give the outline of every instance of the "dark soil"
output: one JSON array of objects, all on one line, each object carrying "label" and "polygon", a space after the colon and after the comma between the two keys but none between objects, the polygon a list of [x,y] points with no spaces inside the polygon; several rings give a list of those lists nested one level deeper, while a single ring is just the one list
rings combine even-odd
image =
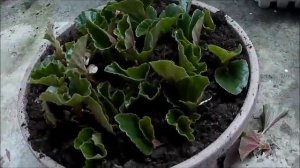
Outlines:
[{"label": "dark soil", "polygon": [[[164,144],[159,147],[149,156],[144,156],[130,141],[124,134],[117,134],[117,136],[112,136],[108,134],[104,136],[104,143],[108,152],[108,156],[99,162],[99,167],[122,167],[126,168],[141,167],[169,167],[181,162],[189,158],[202,150],[219,137],[230,124],[239,112],[247,93],[247,89],[237,96],[233,96],[225,91],[216,84],[214,80],[213,74],[219,63],[218,59],[207,51],[203,51],[202,55],[209,68],[205,75],[209,77],[211,82],[205,93],[205,98],[213,97],[210,101],[199,107],[198,111],[201,117],[194,126],[196,140],[193,142],[188,142],[176,132],[174,128],[160,121],[154,119],[155,130],[157,139]],[[97,127],[96,123],[93,118],[87,111],[82,112],[84,116],[79,125],[76,121],[70,120],[72,109],[68,107],[58,107],[51,103],[51,108],[60,119],[55,129],[45,122],[38,97],[40,93],[44,91],[46,87],[38,85],[31,85],[27,96],[28,102],[26,109],[28,116],[28,128],[30,132],[30,136],[28,140],[34,150],[38,151],[52,158],[59,163],[69,168],[83,167],[84,163],[84,159],[80,151],[73,149],[73,141],[82,127],[87,125]],[[209,43],[216,44],[227,49],[234,49],[240,43],[242,44],[241,40],[231,27],[226,23],[223,12],[218,12],[212,16],[217,26],[216,32],[201,36],[202,43]],[[169,107],[161,105],[159,99],[146,107],[162,107],[161,110]],[[248,57],[245,48],[240,57],[245,59]],[[169,51],[164,55],[164,59],[175,59],[170,56]],[[166,114],[156,112],[155,115],[164,115]],[[145,109],[143,104],[138,108]],[[153,59],[158,56],[154,52]],[[152,117],[162,118],[159,116],[150,116]],[[158,47],[156,52],[161,52]],[[146,110],[151,112],[151,108]]]}]

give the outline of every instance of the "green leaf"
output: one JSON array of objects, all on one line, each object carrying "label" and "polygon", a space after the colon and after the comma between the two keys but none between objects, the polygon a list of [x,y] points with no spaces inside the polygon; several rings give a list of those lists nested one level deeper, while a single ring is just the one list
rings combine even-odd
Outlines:
[{"label": "green leaf", "polygon": [[97,49],[102,50],[108,49],[112,47],[116,42],[116,39],[108,33],[105,30],[98,26],[94,23],[88,20],[87,21],[86,28],[88,33],[92,39],[94,43],[94,45]]},{"label": "green leaf", "polygon": [[182,101],[199,102],[199,104],[205,89],[207,87],[209,83],[209,79],[206,77],[199,75],[194,76],[186,77],[180,80],[176,83],[176,87],[178,90],[180,97],[180,98]]},{"label": "green leaf", "polygon": [[102,143],[102,137],[101,133],[96,132],[94,129],[87,127],[89,128],[83,128],[79,133],[77,137],[74,141],[74,148],[81,151],[86,160],[91,160],[100,159],[104,158],[107,154],[107,152],[104,145]]},{"label": "green leaf", "polygon": [[145,10],[144,5],[140,0],[124,0],[119,2],[107,5],[106,9],[108,10],[112,10],[113,11],[118,10],[124,13],[124,14],[128,14],[128,15],[139,23],[140,22],[145,19],[146,19],[146,14]]},{"label": "green leaf", "polygon": [[178,18],[174,17],[164,17],[166,18],[162,18],[154,25],[153,26],[146,35],[145,38],[144,42],[144,46],[143,51],[153,50],[157,43],[159,38],[164,34],[170,31],[173,25],[177,22]]},{"label": "green leaf", "polygon": [[75,21],[75,28],[79,31],[85,34],[87,33],[86,29],[87,23],[88,21],[93,22],[98,26],[104,29],[106,29],[108,25],[108,24],[105,18],[101,15],[101,11],[95,9],[91,9],[89,10],[80,12],[82,13],[76,17],[74,23]]},{"label": "green leaf", "polygon": [[149,65],[146,63],[139,65],[140,66],[131,67],[126,70],[121,67],[115,62],[113,62],[113,63],[105,67],[104,71],[108,73],[114,74],[130,80],[137,81],[141,81],[145,80],[145,79],[148,74],[149,69]]},{"label": "green leaf", "polygon": [[194,44],[199,44],[200,40],[200,37],[203,25],[204,20],[204,16],[205,14],[201,11],[197,9],[196,9],[193,14],[191,20],[189,28],[189,35],[193,41]]},{"label": "green leaf", "polygon": [[45,58],[42,63],[32,71],[31,75],[30,80],[29,82],[33,84],[40,84],[50,86],[59,86],[63,84],[64,82],[64,77],[65,67],[61,62],[57,60],[53,60],[52,58]]},{"label": "green leaf", "polygon": [[156,23],[156,21],[152,19],[146,19],[142,21],[137,27],[135,33],[137,37],[139,37],[143,35],[147,34],[147,33],[149,30],[153,25],[153,23]]},{"label": "green leaf", "polygon": [[151,118],[147,116],[144,116],[143,118],[139,120],[139,128],[142,132],[144,136],[148,141],[152,143],[152,142],[155,138],[154,130],[153,126],[151,122]]},{"label": "green leaf", "polygon": [[182,14],[180,18],[179,18],[177,22],[177,26],[183,31],[185,38],[191,38],[190,32],[190,28],[191,16],[187,13],[183,13],[185,14]]},{"label": "green leaf", "polygon": [[79,73],[73,70],[66,71],[66,75],[69,79],[69,85],[67,86],[66,84],[59,87],[55,87],[51,86],[44,92],[39,96],[40,100],[47,102],[51,102],[56,104],[58,105],[62,105],[74,107],[74,106],[79,105],[83,103],[87,104],[88,107],[91,111],[95,117],[96,121],[104,128],[109,132],[113,133],[113,131],[112,127],[107,118],[100,104],[95,100],[91,96],[92,91],[91,90],[91,86],[90,82],[86,79],[81,77]]},{"label": "green leaf", "polygon": [[189,61],[188,57],[190,57],[194,55],[189,55],[187,56],[185,52],[185,46],[180,42],[178,42],[178,47],[179,61],[179,65],[185,69],[188,73],[190,73],[196,70],[196,69],[193,64]]},{"label": "green leaf", "polygon": [[113,89],[112,90],[111,86],[109,82],[105,82],[98,84],[97,89],[98,92],[103,99],[104,99],[103,102],[104,105],[107,104],[106,106],[109,106],[110,111],[111,111],[115,114],[119,113],[118,108],[123,104],[125,97],[124,92],[119,90]]},{"label": "green leaf", "polygon": [[194,135],[193,134],[194,130],[191,127],[192,121],[186,116],[184,114],[181,110],[177,109],[170,109],[167,114],[166,117],[167,123],[175,127],[179,134],[185,137],[190,141],[194,141],[195,139]]},{"label": "green leaf", "polygon": [[117,31],[116,35],[118,36],[118,43],[122,42],[122,46],[124,46],[126,47],[122,50],[127,50],[131,48],[135,47],[135,42],[134,35],[131,24],[130,19],[128,16],[129,15],[124,15],[122,19],[119,22],[117,26],[118,33]]},{"label": "green leaf", "polygon": [[72,56],[73,51],[75,42],[73,41],[69,42],[66,42],[64,45],[66,50],[65,54],[65,58],[67,62],[69,62]]},{"label": "green leaf", "polygon": [[179,60],[179,65],[184,68],[190,74],[199,74],[205,71],[206,71],[206,65],[204,62],[200,62],[201,56],[201,49],[199,46],[192,43],[187,40],[183,34],[183,32],[181,29],[177,29],[179,30],[174,31],[173,35],[175,38],[178,44]]},{"label": "green leaf", "polygon": [[186,13],[189,13],[191,5],[192,0],[180,0],[180,6],[184,9]]},{"label": "green leaf", "polygon": [[50,108],[47,103],[43,101],[41,104],[42,108],[44,112],[43,115],[46,121],[46,123],[50,125],[55,128],[56,127],[57,119],[51,111]]},{"label": "green leaf", "polygon": [[193,134],[194,130],[191,127],[191,123],[192,123],[190,119],[186,116],[180,116],[177,121],[176,129],[178,130],[179,134],[184,136],[190,141],[194,141],[195,139],[194,135]]},{"label": "green leaf", "polygon": [[80,149],[80,147],[82,144],[90,139],[91,139],[93,132],[94,134],[94,129],[88,127],[86,128],[81,129],[81,130],[78,134],[78,135],[74,141],[74,148],[76,149]]},{"label": "green leaf", "polygon": [[52,46],[55,48],[55,52],[54,54],[55,58],[60,60],[64,60],[64,53],[59,41],[56,38],[54,32],[54,26],[53,24],[49,22],[47,26],[46,32],[44,36],[44,39],[46,39],[51,42]]},{"label": "green leaf", "polygon": [[118,42],[115,47],[124,57],[126,61],[132,61],[136,62],[137,61],[141,63],[146,61],[149,57],[151,53],[151,51],[143,51],[140,53],[136,50],[135,43],[136,43],[134,35],[132,28],[130,17],[128,15],[124,15],[123,17],[118,23],[117,29],[115,29],[114,34],[117,35],[118,38]]},{"label": "green leaf", "polygon": [[179,102],[180,102],[186,106],[190,111],[195,111],[202,99],[203,94],[205,89],[209,84],[209,79],[206,77],[199,75],[194,75],[196,76],[187,77],[177,82],[176,85],[177,91],[179,95]]},{"label": "green leaf", "polygon": [[213,19],[212,19],[210,11],[206,9],[204,9],[203,12],[205,13],[204,20],[204,27],[206,31],[210,32],[214,32],[216,27],[216,25],[214,23]]},{"label": "green leaf", "polygon": [[82,103],[91,93],[91,86],[90,82],[86,79],[82,78],[81,77],[79,73],[73,70],[67,70],[66,75],[70,81],[68,86],[66,86],[66,84],[59,87],[55,87],[51,86],[44,92],[39,96],[40,100],[54,103],[58,105],[75,106]]},{"label": "green leaf", "polygon": [[188,75],[184,68],[183,68],[179,66],[175,65],[175,63],[169,60],[157,60],[159,61],[154,61],[150,62],[150,64],[153,69],[157,74],[161,76],[165,79],[169,81],[173,81],[175,82],[180,80],[186,77],[188,77]]},{"label": "green leaf", "polygon": [[114,134],[114,132],[112,126],[109,122],[109,120],[107,116],[105,115],[104,110],[99,102],[97,102],[94,98],[90,97],[88,97],[85,101],[85,102],[87,105],[88,109],[90,109],[93,114],[94,115],[97,122],[104,128],[109,132]]},{"label": "green leaf", "polygon": [[173,3],[171,4],[170,4],[166,7],[164,11],[162,11],[159,17],[161,18],[170,17],[177,17],[185,12],[183,8],[180,6]]},{"label": "green leaf", "polygon": [[143,133],[140,129],[139,122],[139,118],[136,114],[128,113],[120,113],[115,116],[115,119],[118,124],[119,124],[119,128],[124,132],[143,154],[148,155],[149,155],[152,153],[153,149],[153,144],[147,140]]},{"label": "green leaf", "polygon": [[247,62],[244,60],[236,60],[231,62],[226,66],[216,69],[215,74],[215,79],[218,84],[224,89],[228,92],[232,94],[237,95],[242,92],[243,88],[247,87],[249,75],[249,70]]},{"label": "green leaf", "polygon": [[237,46],[239,47],[232,51],[229,51],[218,46],[210,44],[210,45],[207,46],[209,51],[211,52],[218,57],[223,64],[224,64],[231,60],[240,54],[241,54],[242,50],[242,45],[240,44]]},{"label": "green leaf", "polygon": [[168,124],[176,126],[178,120],[180,116],[184,115],[184,114],[181,110],[177,109],[170,109],[167,114],[166,116],[166,120]]},{"label": "green leaf", "polygon": [[198,9],[196,9],[193,13],[192,17],[190,17],[187,13],[183,14],[181,18],[178,21],[178,27],[181,28],[184,33],[184,35],[189,41],[193,41],[193,43],[197,45],[199,42],[202,29],[204,20],[204,12],[203,12]]},{"label": "green leaf", "polygon": [[151,6],[149,6],[147,7],[145,13],[146,11],[147,18],[152,19],[157,19],[157,11]]},{"label": "green leaf", "polygon": [[153,100],[160,94],[161,86],[159,85],[158,87],[151,84],[151,83],[144,81],[139,84],[139,93],[138,93],[139,95],[144,97],[149,100]]},{"label": "green leaf", "polygon": [[69,67],[73,68],[77,68],[80,73],[84,74],[88,74],[88,71],[85,65],[85,60],[86,48],[88,37],[88,35],[87,35],[80,37],[74,45],[74,47],[70,58],[69,59]]}]

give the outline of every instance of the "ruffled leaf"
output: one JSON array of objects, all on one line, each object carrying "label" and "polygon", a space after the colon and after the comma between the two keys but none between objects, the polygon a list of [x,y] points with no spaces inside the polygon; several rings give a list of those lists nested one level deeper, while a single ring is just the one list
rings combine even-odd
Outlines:
[{"label": "ruffled leaf", "polygon": [[199,44],[200,40],[200,37],[203,25],[204,19],[204,13],[201,11],[197,9],[198,10],[195,10],[192,16],[191,21],[189,27],[190,31],[189,29],[189,35],[193,41],[194,44]]},{"label": "ruffled leaf", "polygon": [[85,34],[87,33],[86,28],[88,20],[89,21],[94,23],[98,26],[104,29],[106,29],[108,25],[108,24],[105,18],[101,15],[101,11],[96,9],[91,9],[89,10],[80,12],[82,13],[76,17],[74,23],[75,21],[75,28],[79,31]]},{"label": "ruffled leaf", "polygon": [[186,116],[185,116],[183,112],[178,109],[173,109],[169,110],[166,116],[166,121],[167,119],[168,124],[175,126],[175,127],[179,134],[185,137],[190,141],[194,141],[195,139],[194,135],[193,134],[194,130],[191,127],[192,121]]},{"label": "ruffled leaf", "polygon": [[156,21],[152,19],[146,19],[142,21],[137,27],[135,32],[137,37],[139,37],[143,35],[147,34],[147,33],[149,30],[153,25],[153,23],[156,23]]},{"label": "ruffled leaf", "polygon": [[162,18],[154,25],[153,26],[146,35],[145,38],[144,42],[144,46],[143,51],[152,51],[156,45],[158,41],[158,40],[161,36],[162,35],[170,31],[173,25],[177,22],[178,18],[176,17],[166,17]]},{"label": "ruffled leaf", "polygon": [[153,126],[151,122],[151,118],[147,116],[144,116],[143,118],[139,120],[139,127],[145,138],[150,142],[152,142],[155,138],[154,130]]},{"label": "ruffled leaf", "polygon": [[177,17],[185,12],[183,8],[180,6],[177,5],[173,3],[171,4],[170,4],[166,7],[164,11],[162,11],[159,17],[161,18],[170,17]]},{"label": "ruffled leaf", "polygon": [[204,62],[200,62],[201,58],[201,49],[199,46],[192,43],[187,40],[183,34],[183,31],[181,29],[174,31],[174,34],[173,34],[178,44],[179,60],[179,65],[184,68],[190,74],[199,74],[205,71],[206,71],[207,68],[205,63]]},{"label": "ruffled leaf", "polygon": [[206,31],[210,32],[214,32],[216,27],[216,25],[214,23],[213,19],[212,19],[210,11],[206,9],[204,9],[203,12],[205,13],[204,20],[204,27]]},{"label": "ruffled leaf", "polygon": [[149,65],[146,63],[139,65],[140,66],[131,67],[127,69],[126,70],[121,67],[115,62],[113,62],[113,63],[105,67],[104,71],[108,73],[109,73],[123,77],[123,78],[135,81],[141,81],[145,80],[145,79],[148,74],[149,69]]},{"label": "ruffled leaf", "polygon": [[175,65],[175,63],[169,60],[157,60],[159,61],[154,61],[150,62],[150,64],[153,69],[157,74],[161,76],[165,79],[169,81],[173,81],[175,82],[180,80],[186,77],[188,77],[188,75],[184,68],[183,68],[179,66]]},{"label": "ruffled leaf", "polygon": [[176,86],[178,90],[180,97],[182,101],[199,102],[201,99],[205,89],[208,85],[209,84],[209,80],[208,78],[203,76],[198,75],[196,76],[192,76],[184,78],[176,83]]},{"label": "ruffled leaf", "polygon": [[101,126],[109,132],[113,134],[114,134],[114,132],[112,126],[109,122],[109,120],[105,113],[103,108],[101,104],[93,98],[92,97],[88,97],[85,101],[85,105],[86,103],[89,110],[90,109],[96,120]]},{"label": "ruffled leaf", "polygon": [[55,52],[54,54],[55,58],[60,60],[64,60],[64,53],[59,41],[56,38],[54,32],[54,26],[53,24],[49,22],[47,26],[46,32],[44,36],[44,39],[46,39],[51,42],[52,46],[55,48]]},{"label": "ruffled leaf", "polygon": [[199,105],[202,99],[203,94],[205,89],[209,84],[209,79],[206,77],[198,75],[194,76],[187,77],[177,82],[176,85],[177,91],[179,95],[179,102],[183,103],[190,111],[195,111],[196,109]]},{"label": "ruffled leaf", "polygon": [[110,4],[106,7],[107,10],[111,10],[114,11],[118,10],[124,13],[129,15],[132,18],[139,23],[140,22],[144,19],[146,19],[146,14],[143,2],[142,2],[139,0],[124,0],[119,2]]},{"label": "ruffled leaf", "polygon": [[74,45],[71,56],[69,59],[69,67],[73,68],[77,68],[78,69],[80,73],[84,74],[88,74],[89,73],[86,67],[85,62],[86,47],[88,38],[88,35],[87,35],[80,37]]},{"label": "ruffled leaf", "polygon": [[232,51],[229,51],[218,46],[210,44],[210,45],[207,46],[209,51],[211,52],[218,57],[223,64],[227,63],[228,62],[237,56],[241,54],[242,50],[242,45],[240,44],[237,46],[239,47]]},{"label": "ruffled leaf", "polygon": [[105,147],[102,142],[102,138],[101,134],[93,130],[95,129],[89,128],[83,128],[79,133],[77,137],[74,141],[74,148],[81,151],[86,160],[91,160],[100,159],[104,158],[107,154]]},{"label": "ruffled leaf", "polygon": [[182,29],[183,32],[185,37],[190,41],[191,41],[195,44],[198,44],[200,40],[200,37],[203,25],[204,19],[204,12],[203,12],[198,9],[196,9],[193,13],[192,17],[190,17],[187,13],[183,14],[179,20],[178,21],[178,27]]},{"label": "ruffled leaf", "polygon": [[94,134],[94,129],[90,128],[83,128],[78,134],[78,135],[74,141],[74,148],[76,149],[80,149],[80,147],[82,144],[90,139],[91,139],[93,132]]},{"label": "ruffled leaf", "polygon": [[52,58],[45,58],[42,63],[32,71],[30,80],[29,82],[33,84],[40,84],[50,86],[59,86],[63,84],[64,82],[64,77],[65,67],[60,61],[51,59]]},{"label": "ruffled leaf", "polygon": [[59,105],[71,106],[72,107],[83,104],[87,104],[88,107],[91,111],[95,117],[96,121],[104,128],[109,132],[113,133],[113,131],[112,127],[107,118],[101,105],[95,99],[91,97],[92,91],[92,87],[90,83],[87,79],[81,77],[79,73],[73,70],[70,70],[66,72],[66,76],[67,76],[69,80],[69,84],[68,85],[66,84],[59,87],[54,87],[52,86],[48,87],[46,91],[40,94],[39,99],[46,102],[51,102],[56,104]]},{"label": "ruffled leaf", "polygon": [[106,82],[105,82],[103,83],[98,84],[97,89],[98,93],[99,93],[101,98],[104,99],[103,102],[104,105],[107,104],[106,106],[110,106],[109,107],[105,109],[109,109],[115,114],[119,113],[118,107],[119,108],[120,108],[124,101],[125,97],[124,92],[119,90],[112,89],[110,83]]},{"label": "ruffled leaf", "polygon": [[130,18],[128,15],[124,15],[122,19],[118,22],[117,29],[116,28],[114,32],[116,36],[117,35],[119,41],[118,42],[115,47],[125,58],[125,60],[142,62],[146,62],[149,57],[151,53],[151,51],[142,51],[140,54],[137,50],[135,46],[136,40],[135,42],[134,32],[133,32]]},{"label": "ruffled leaf", "polygon": [[153,100],[160,94],[161,86],[159,85],[160,86],[155,86],[152,84],[148,82],[141,82],[139,85],[139,93],[138,93],[139,95],[144,97],[149,100]]},{"label": "ruffled leaf", "polygon": [[249,75],[249,70],[247,62],[244,60],[236,60],[231,62],[225,67],[221,67],[215,70],[215,79],[218,84],[224,89],[228,92],[234,95],[237,95],[242,92],[243,88],[247,87]]},{"label": "ruffled leaf", "polygon": [[184,114],[181,110],[177,109],[172,109],[170,110],[169,110],[166,116],[166,120],[168,124],[172,125],[176,125],[178,120],[180,116],[184,115]]},{"label": "ruffled leaf", "polygon": [[87,21],[86,26],[88,34],[89,34],[92,39],[94,43],[94,45],[97,49],[102,50],[108,49],[110,48],[116,43],[116,39],[103,29],[102,28],[98,26],[94,23],[88,20]]},{"label": "ruffled leaf", "polygon": [[43,115],[46,121],[46,123],[50,125],[55,128],[56,127],[57,119],[52,112],[49,106],[46,102],[43,101],[41,104],[42,108],[43,112],[44,111]]},{"label": "ruffled leaf", "polygon": [[157,17],[157,12],[152,6],[148,6],[146,9],[146,12],[147,18],[152,19],[156,19]]},{"label": "ruffled leaf", "polygon": [[[152,142],[149,142],[147,138],[150,138],[148,137],[146,138],[140,128],[140,120],[138,116],[136,114],[128,113],[120,113],[116,115],[115,118],[116,121],[119,125],[120,130],[124,132],[143,154],[148,155],[150,155],[152,152],[154,147],[153,146]],[[153,128],[153,126],[151,126],[147,125],[146,128],[149,129]],[[146,132],[145,128],[143,127],[142,127],[144,132]],[[147,132],[153,132],[148,130]],[[147,134],[147,136],[151,136],[149,135]],[[143,121],[143,120],[141,121],[142,123]]]},{"label": "ruffled leaf", "polygon": [[194,141],[195,139],[194,135],[193,134],[194,130],[191,127],[192,122],[191,121],[187,116],[182,116],[178,118],[176,128],[178,130],[179,134],[184,136],[190,141]]},{"label": "ruffled leaf", "polygon": [[79,73],[75,71],[71,70],[70,70],[66,72],[66,76],[68,77],[70,82],[68,86],[66,86],[66,84],[59,87],[55,87],[51,86],[44,92],[39,96],[40,100],[54,103],[58,105],[75,106],[83,102],[83,100],[87,98],[91,93],[91,85],[89,81],[87,79],[81,78]]}]

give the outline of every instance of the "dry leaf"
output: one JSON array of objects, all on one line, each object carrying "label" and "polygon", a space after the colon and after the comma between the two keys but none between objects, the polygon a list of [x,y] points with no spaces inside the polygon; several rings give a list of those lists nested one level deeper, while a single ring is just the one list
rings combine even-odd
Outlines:
[{"label": "dry leaf", "polygon": [[264,130],[262,131],[262,135],[263,134],[278,121],[286,115],[287,115],[288,111],[287,109],[283,109],[283,107],[281,106],[272,106],[269,104],[267,104],[263,106],[263,110],[264,126]]},{"label": "dry leaf", "polygon": [[260,138],[258,133],[256,132],[258,131],[249,131],[251,132],[246,132],[246,134],[241,138],[240,145],[238,151],[239,149],[240,158],[242,161],[252,152],[259,147],[260,143]]}]

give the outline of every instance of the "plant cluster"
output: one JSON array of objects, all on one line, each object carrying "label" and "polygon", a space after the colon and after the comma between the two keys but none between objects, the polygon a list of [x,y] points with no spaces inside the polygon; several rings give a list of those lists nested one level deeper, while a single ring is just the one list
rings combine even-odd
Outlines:
[{"label": "plant cluster", "polygon": [[[193,124],[200,118],[200,114],[195,110],[203,101],[203,94],[210,81],[203,73],[207,70],[207,66],[201,57],[202,50],[208,50],[220,59],[221,65],[215,72],[215,81],[230,94],[238,95],[247,84],[249,74],[248,65],[245,60],[235,59],[242,51],[241,44],[235,51],[229,51],[213,44],[199,45],[201,34],[209,34],[215,31],[216,27],[209,11],[205,9],[190,11],[191,0],[183,0],[178,3],[170,3],[161,11],[156,11],[152,0],[117,0],[109,3],[99,9],[92,9],[82,12],[75,20],[75,26],[80,35],[79,40],[62,44],[54,37],[53,26],[49,25],[45,36],[53,45],[55,52],[47,57],[33,70],[30,80],[30,84],[40,84],[48,86],[45,92],[40,94],[39,99],[42,103],[45,118],[48,123],[55,127],[59,119],[53,113],[50,106],[54,104],[58,106],[68,106],[72,108],[73,120],[81,124],[77,120],[82,114],[85,109],[92,114],[102,129],[83,126],[74,142],[74,147],[81,151],[87,161],[103,158],[108,154],[102,141],[102,136],[108,133],[115,135],[121,132],[125,133],[129,138],[143,154],[148,155],[160,144],[155,135],[155,126],[151,113],[160,113],[161,119],[176,129],[178,133],[190,141],[194,141]],[[177,43],[176,50],[169,53],[168,42],[162,40],[166,38],[172,39]],[[144,109],[151,108],[151,112],[140,112],[134,109],[140,104],[145,104]],[[166,105],[167,109],[160,107],[148,107],[150,103],[156,101]]]}]

